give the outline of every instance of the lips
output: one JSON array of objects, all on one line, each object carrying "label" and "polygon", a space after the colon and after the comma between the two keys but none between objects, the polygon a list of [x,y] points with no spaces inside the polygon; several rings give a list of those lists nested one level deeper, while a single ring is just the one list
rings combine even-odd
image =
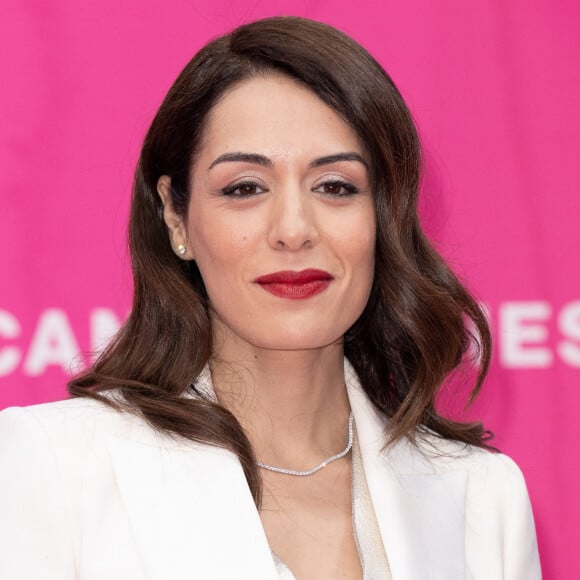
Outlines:
[{"label": "lips", "polygon": [[290,299],[305,299],[320,293],[324,291],[329,285],[333,279],[332,275],[325,271],[316,269],[309,269],[300,271],[279,271],[256,278],[254,282],[258,284],[265,290],[277,296]]}]

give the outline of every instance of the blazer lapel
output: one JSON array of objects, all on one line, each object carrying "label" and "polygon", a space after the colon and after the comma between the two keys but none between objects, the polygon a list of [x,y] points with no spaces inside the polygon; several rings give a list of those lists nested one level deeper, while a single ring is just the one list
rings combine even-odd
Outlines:
[{"label": "blazer lapel", "polygon": [[368,486],[394,580],[462,580],[466,578],[464,537],[467,473],[463,471],[438,473],[429,459],[410,443],[403,441],[384,450],[386,420],[374,407],[362,389],[357,376],[349,362],[345,358],[345,376],[348,394],[355,421]]},{"label": "blazer lapel", "polygon": [[190,580],[197,578],[221,580],[227,578],[254,580],[275,580],[277,576],[263,528],[240,464],[236,457],[230,452],[208,446],[189,443],[181,444],[156,434],[146,426],[135,425],[131,439],[113,437],[109,438],[109,449],[118,486],[123,499],[148,580]]}]

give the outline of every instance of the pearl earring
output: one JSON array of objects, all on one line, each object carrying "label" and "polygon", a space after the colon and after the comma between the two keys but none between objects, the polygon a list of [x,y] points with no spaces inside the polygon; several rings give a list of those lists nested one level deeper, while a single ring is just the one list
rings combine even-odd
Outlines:
[{"label": "pearl earring", "polygon": [[187,250],[186,248],[183,244],[179,244],[177,248],[177,251],[180,256],[186,255],[185,254]]}]

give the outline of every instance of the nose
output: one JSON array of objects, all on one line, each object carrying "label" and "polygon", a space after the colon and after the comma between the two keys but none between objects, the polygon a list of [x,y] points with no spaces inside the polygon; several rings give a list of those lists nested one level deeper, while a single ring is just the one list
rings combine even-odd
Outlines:
[{"label": "nose", "polygon": [[310,197],[310,192],[304,192],[297,186],[289,186],[280,191],[273,199],[268,237],[269,245],[276,249],[283,249],[296,251],[304,247],[311,247],[319,241],[319,235],[315,221],[313,201]]}]

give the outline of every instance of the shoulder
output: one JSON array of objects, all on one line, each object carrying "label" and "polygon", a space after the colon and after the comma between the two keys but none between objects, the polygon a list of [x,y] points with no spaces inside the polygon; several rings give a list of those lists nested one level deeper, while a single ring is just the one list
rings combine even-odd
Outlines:
[{"label": "shoulder", "polygon": [[105,426],[121,425],[125,422],[124,418],[126,414],[100,401],[87,398],[73,398],[64,400],[21,407],[10,407],[0,411],[0,426],[8,423],[33,422],[48,428],[54,427],[62,429],[75,428],[82,429],[99,424]]},{"label": "shoulder", "polygon": [[435,465],[444,470],[450,469],[459,465],[470,470],[483,471],[490,469],[511,470],[518,469],[514,461],[505,454],[454,440],[446,439],[429,430],[425,430],[418,435],[416,444],[418,452]]},{"label": "shoulder", "polygon": [[[8,418],[23,416],[28,416],[43,422],[59,421],[83,417],[85,418],[90,415],[95,415],[116,414],[116,410],[100,401],[89,398],[79,397],[51,402],[19,407],[18,406],[6,408],[0,411],[0,421],[4,421]],[[109,397],[113,400],[113,395]]]},{"label": "shoulder", "polygon": [[75,398],[56,402],[22,407],[11,407],[0,412],[0,458],[4,459],[12,453],[21,453],[31,446],[56,449],[63,453],[82,453],[86,447],[98,444],[99,440],[112,436],[128,436],[139,425],[143,425],[144,421],[135,415],[127,412],[123,412],[99,401],[86,398]]},{"label": "shoulder", "polygon": [[21,498],[23,488],[36,497],[43,497],[45,502],[63,496],[70,503],[80,502],[86,488],[98,480],[106,487],[112,482],[111,450],[121,442],[134,439],[136,434],[152,432],[149,436],[152,440],[156,433],[146,425],[145,421],[132,413],[119,411],[100,401],[84,398],[77,398],[67,400],[25,407],[11,407],[0,412],[0,471],[10,473],[10,481],[0,481],[0,504],[10,496]]},{"label": "shoulder", "polygon": [[485,535],[489,534],[506,539],[510,536],[525,535],[530,546],[534,544],[534,522],[527,488],[523,473],[515,461],[507,455],[453,441],[442,439],[428,433],[417,442],[416,453],[420,454],[422,460],[434,474],[457,473],[464,477],[464,485],[466,520],[473,529],[479,529]]},{"label": "shoulder", "polygon": [[494,520],[494,527],[505,528],[511,515],[520,514],[527,519],[531,511],[526,482],[518,465],[507,455],[455,441],[441,438],[430,432],[422,432],[413,444],[409,440],[398,442],[386,455],[391,467],[398,477],[409,481],[409,477],[428,477],[424,481],[455,482],[451,489],[462,497],[455,498],[459,502],[464,503],[467,517],[485,521]]},{"label": "shoulder", "polygon": [[0,578],[77,578],[80,553],[85,554],[82,537],[99,537],[104,522],[114,522],[115,528],[110,531],[110,546],[119,536],[124,540],[123,508],[111,456],[113,442],[131,438],[135,428],[145,423],[135,415],[119,411],[99,401],[81,398],[25,407],[11,407],[0,412],[0,473],[8,475],[0,479]]},{"label": "shoulder", "polygon": [[505,495],[509,492],[526,491],[526,486],[523,474],[516,462],[507,455],[456,441],[443,439],[431,433],[426,433],[419,437],[416,444],[416,451],[434,473],[445,473],[462,470],[467,474],[469,487],[484,487],[489,494]]},{"label": "shoulder", "polygon": [[[429,434],[416,443],[416,450],[434,474],[454,473],[464,481],[460,487],[462,498],[457,498],[459,504],[464,506],[465,539],[467,558],[474,570],[491,570],[487,577],[524,578],[540,578],[541,576],[533,513],[524,476],[518,465],[507,455],[463,444],[455,441],[444,440]],[[494,563],[502,562],[503,570],[493,569]]]}]

